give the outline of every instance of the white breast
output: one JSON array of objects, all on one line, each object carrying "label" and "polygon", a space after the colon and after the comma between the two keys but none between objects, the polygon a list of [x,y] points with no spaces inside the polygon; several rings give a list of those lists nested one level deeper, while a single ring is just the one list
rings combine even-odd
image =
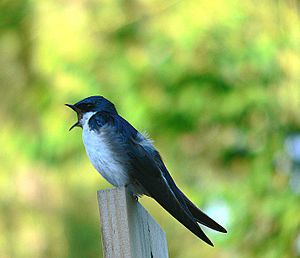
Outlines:
[{"label": "white breast", "polygon": [[111,144],[118,144],[117,140],[112,143],[110,137],[109,132],[114,129],[105,126],[101,128],[99,132],[92,131],[89,127],[87,122],[94,113],[88,113],[83,117],[82,122],[83,129],[82,136],[84,145],[88,156],[91,162],[98,172],[110,183],[115,186],[123,186],[129,184],[129,178],[127,173],[125,167],[122,157],[118,157],[117,153],[112,151],[112,147],[116,147],[118,149],[119,146],[111,146]]}]

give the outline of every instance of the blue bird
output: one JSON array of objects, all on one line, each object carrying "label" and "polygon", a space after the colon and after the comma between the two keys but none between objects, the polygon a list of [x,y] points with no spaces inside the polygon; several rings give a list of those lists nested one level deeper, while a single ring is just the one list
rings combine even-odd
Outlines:
[{"label": "blue bird", "polygon": [[83,128],[82,135],[83,141],[88,157],[95,168],[108,182],[117,187],[124,186],[135,196],[147,195],[154,199],[167,211],[188,229],[197,236],[208,244],[213,246],[213,244],[200,228],[199,223],[220,232],[227,233],[226,229],[220,225],[204,213],[193,204],[176,185],[163,162],[159,153],[153,145],[151,140],[144,135],[138,132],[132,125],[119,115],[113,103],[101,96],[91,96],[80,101],[73,105],[65,104],[77,113],[78,121],[70,128],[79,127]]}]

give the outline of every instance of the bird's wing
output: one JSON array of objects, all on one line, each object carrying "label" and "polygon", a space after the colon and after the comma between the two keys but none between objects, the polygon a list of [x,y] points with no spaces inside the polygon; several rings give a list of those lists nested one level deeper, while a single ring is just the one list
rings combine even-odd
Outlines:
[{"label": "bird's wing", "polygon": [[193,217],[181,195],[173,191],[174,188],[169,184],[168,179],[165,178],[161,170],[160,165],[157,161],[158,160],[162,161],[157,151],[150,152],[137,142],[132,140],[127,149],[130,159],[130,163],[132,176],[138,181],[151,197],[155,199],[158,203],[174,217],[192,232],[208,244],[213,246],[212,242],[208,238],[201,229],[197,223],[196,219]]},{"label": "bird's wing", "polygon": [[227,233],[226,229],[224,228],[194,205],[193,202],[188,199],[185,195],[176,185],[163,163],[161,159],[157,162],[161,164],[160,166],[162,171],[163,171],[164,176],[168,182],[171,187],[173,192],[176,193],[177,198],[178,198],[183,201],[192,215],[195,220],[200,223],[212,229],[223,233]]}]

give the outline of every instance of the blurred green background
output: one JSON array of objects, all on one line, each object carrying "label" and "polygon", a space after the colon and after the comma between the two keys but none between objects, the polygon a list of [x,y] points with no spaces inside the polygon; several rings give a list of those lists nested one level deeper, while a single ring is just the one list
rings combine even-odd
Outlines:
[{"label": "blurred green background", "polygon": [[300,257],[300,34],[299,1],[260,1],[212,0],[208,1],[188,0],[170,2],[162,0],[129,0],[125,1],[101,0],[1,0],[0,5],[0,147],[0,258],[55,257],[102,257],[96,191],[110,186],[93,168],[86,156],[79,129],[68,132],[69,127],[77,120],[75,114],[65,107],[63,103],[72,103],[91,95],[103,95],[115,103],[119,113],[137,128],[150,134],[177,183],[194,202],[229,230],[227,235],[206,231],[215,244],[214,248],[205,245],[164,211],[151,199],[145,197],[140,200],[166,232],[169,246],[169,255],[173,258],[253,257],[268,258],[281,258]]}]

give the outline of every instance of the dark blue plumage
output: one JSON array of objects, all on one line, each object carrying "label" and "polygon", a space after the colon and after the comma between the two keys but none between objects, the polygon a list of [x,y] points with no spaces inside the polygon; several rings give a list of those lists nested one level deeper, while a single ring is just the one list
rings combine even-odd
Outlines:
[{"label": "dark blue plumage", "polygon": [[129,123],[118,114],[113,104],[102,96],[94,96],[85,99],[73,105],[66,104],[78,113],[78,122],[72,127],[79,126],[83,128],[83,141],[88,155],[95,168],[111,183],[116,186],[127,186],[130,192],[137,196],[145,194],[153,198],[165,209],[180,222],[192,232],[208,244],[213,245],[201,229],[198,223],[202,224],[215,230],[225,233],[226,230],[200,210],[181,192],[170,175],[162,160],[160,155],[153,145],[151,141],[141,134]]}]

